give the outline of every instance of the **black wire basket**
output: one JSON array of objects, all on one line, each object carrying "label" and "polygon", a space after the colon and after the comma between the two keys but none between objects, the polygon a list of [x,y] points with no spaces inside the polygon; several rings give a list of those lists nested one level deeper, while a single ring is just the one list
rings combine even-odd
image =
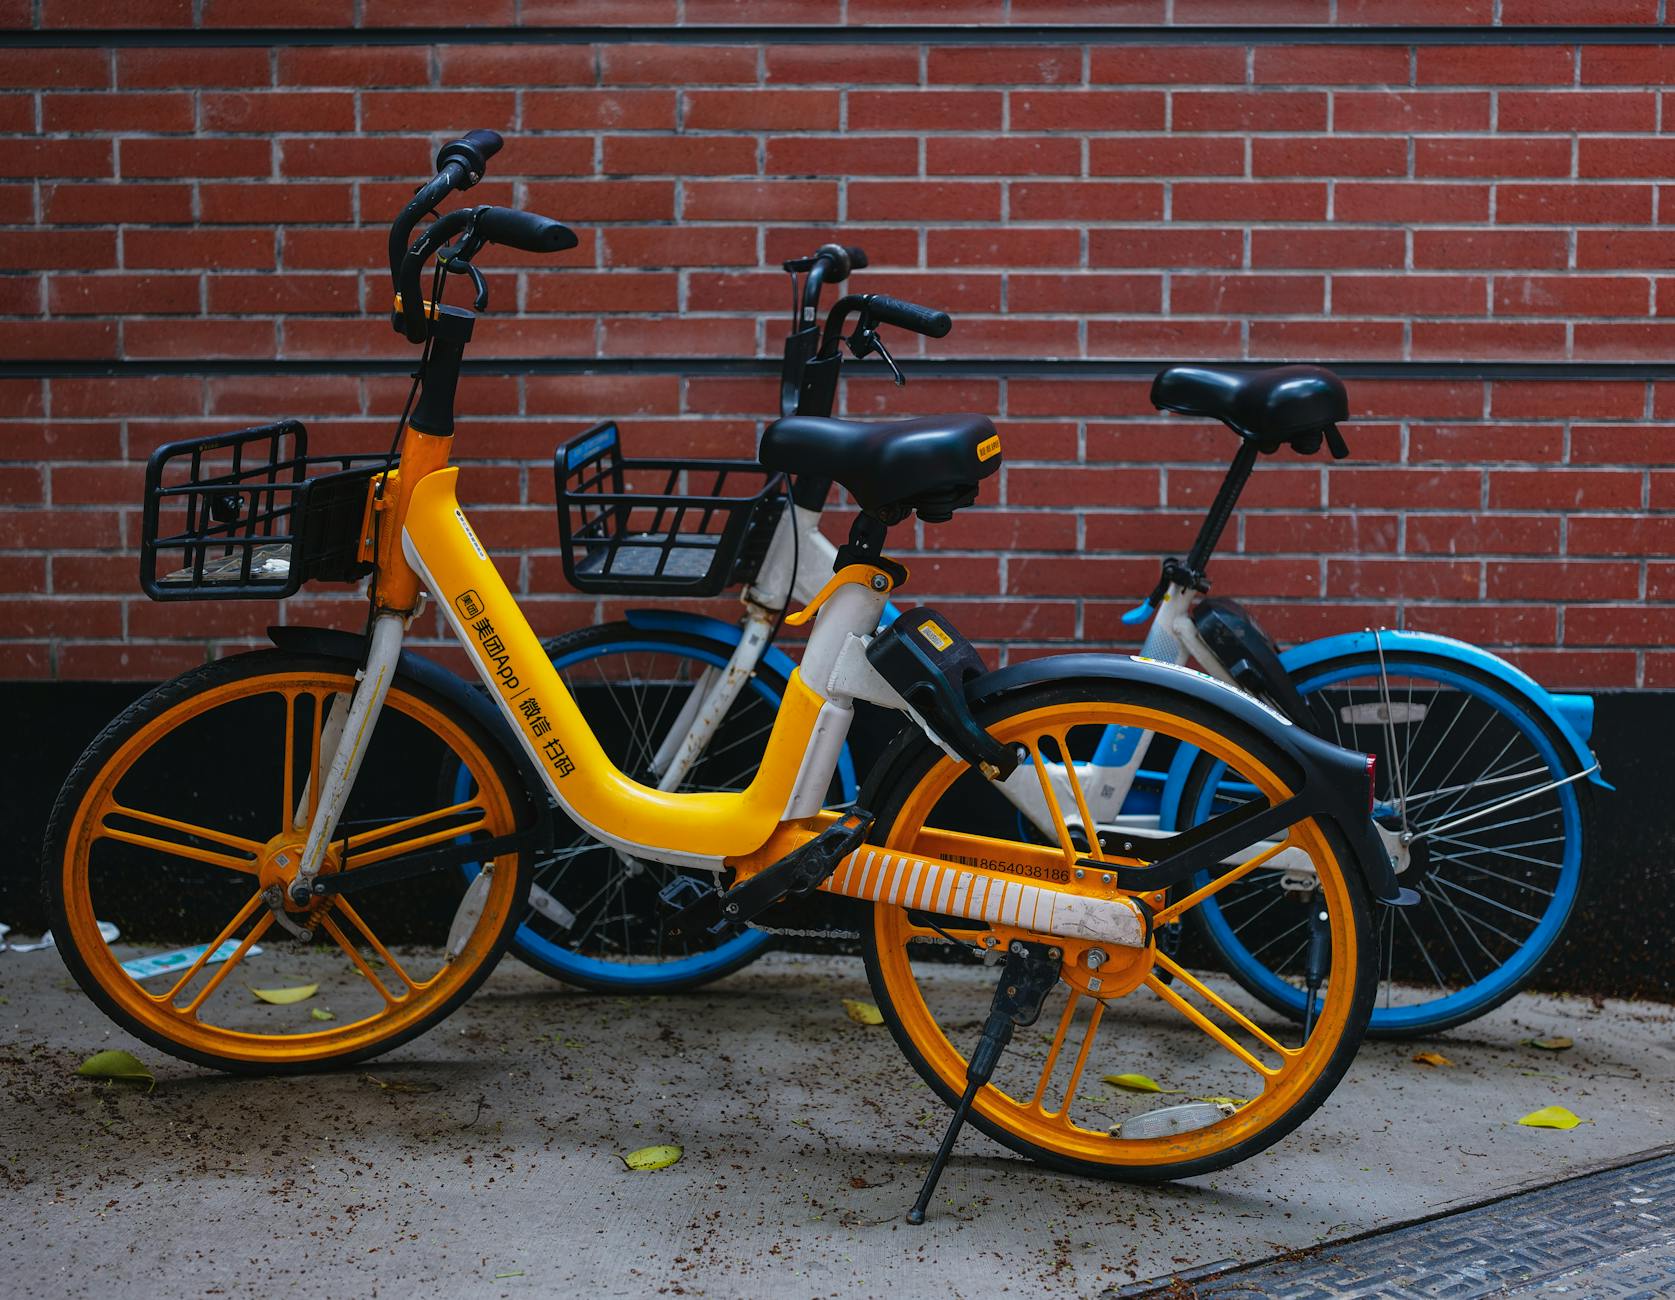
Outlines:
[{"label": "black wire basket", "polygon": [[309,579],[350,582],[372,571],[372,564],[359,558],[368,511],[369,483],[388,463],[384,454],[309,457],[306,428],[296,420],[285,421],[171,443],[154,450],[147,463],[141,545],[141,587],[153,600],[271,599],[291,596]]},{"label": "black wire basket", "polygon": [[712,596],[732,585],[749,584],[757,575],[786,502],[785,477],[750,460],[623,458],[616,423],[606,421],[559,447],[555,455],[555,479],[564,569],[569,582],[582,592],[633,595]]}]

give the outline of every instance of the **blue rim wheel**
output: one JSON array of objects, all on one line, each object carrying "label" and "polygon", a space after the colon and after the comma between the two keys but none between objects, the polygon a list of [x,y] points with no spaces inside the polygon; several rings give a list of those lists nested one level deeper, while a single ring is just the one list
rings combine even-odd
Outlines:
[{"label": "blue rim wheel", "polygon": [[[713,887],[715,876],[634,858],[598,844],[555,811],[555,847],[534,864],[531,906],[514,934],[510,949],[527,964],[565,982],[594,991],[647,994],[671,993],[703,985],[748,965],[767,948],[771,934],[743,928],[720,935],[670,935],[659,893],[676,876],[688,876],[701,888]],[[724,668],[734,647],[697,634],[616,624],[584,629],[543,644],[613,762],[636,779],[654,785],[650,762],[702,674]],[[739,789],[754,775],[786,683],[777,671],[760,664],[680,789]],[[834,799],[853,800],[857,783],[847,748],[834,781]]]},{"label": "blue rim wheel", "polygon": [[[1575,770],[1549,722],[1485,674],[1443,657],[1404,652],[1386,656],[1383,684],[1377,654],[1352,654],[1307,668],[1297,683],[1327,738],[1378,757],[1376,818],[1395,830],[1405,825],[1419,847],[1399,882],[1421,895],[1411,908],[1379,908],[1381,985],[1369,1032],[1394,1038],[1434,1033],[1474,1019],[1506,1001],[1531,978],[1561,933],[1582,888],[1588,790],[1584,781],[1556,785]],[[1193,913],[1200,930],[1243,986],[1274,1008],[1299,1019],[1306,1001],[1301,973],[1306,947],[1306,880],[1260,869],[1201,904]],[[1246,797],[1207,759],[1199,758],[1185,781],[1180,804],[1184,824],[1194,824]]]}]

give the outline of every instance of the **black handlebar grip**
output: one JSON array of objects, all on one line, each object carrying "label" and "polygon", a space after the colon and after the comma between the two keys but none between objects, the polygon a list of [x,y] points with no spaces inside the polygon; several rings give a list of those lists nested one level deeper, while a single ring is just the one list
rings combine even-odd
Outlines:
[{"label": "black handlebar grip", "polygon": [[817,263],[823,260],[827,264],[822,280],[827,284],[838,284],[847,279],[853,268],[852,259],[852,250],[835,243],[828,243],[821,246],[814,255],[810,262]]},{"label": "black handlebar grip", "polygon": [[846,250],[849,258],[851,270],[858,270],[866,268],[870,263],[864,250],[858,246],[848,246]]},{"label": "black handlebar grip", "polygon": [[476,210],[474,230],[476,235],[487,241],[535,253],[549,253],[577,247],[579,237],[567,227],[552,219],[522,210],[485,206]]},{"label": "black handlebar grip", "polygon": [[460,190],[468,189],[483,178],[488,160],[501,150],[503,143],[502,136],[491,130],[479,129],[467,132],[463,137],[444,146],[438,153],[436,160],[437,172],[442,172],[448,164],[457,162],[462,165],[466,174],[464,180],[455,187]]},{"label": "black handlebar grip", "polygon": [[869,298],[866,310],[877,321],[888,323],[934,338],[942,338],[950,332],[952,325],[951,317],[946,313],[882,295],[874,295]]}]

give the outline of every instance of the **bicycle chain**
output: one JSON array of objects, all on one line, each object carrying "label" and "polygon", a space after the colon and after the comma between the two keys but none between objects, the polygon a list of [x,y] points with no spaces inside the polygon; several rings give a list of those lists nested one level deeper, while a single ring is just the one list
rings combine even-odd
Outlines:
[{"label": "bicycle chain", "polygon": [[862,936],[858,931],[834,929],[801,929],[774,927],[753,923],[748,923],[748,929],[783,937],[859,940]]}]

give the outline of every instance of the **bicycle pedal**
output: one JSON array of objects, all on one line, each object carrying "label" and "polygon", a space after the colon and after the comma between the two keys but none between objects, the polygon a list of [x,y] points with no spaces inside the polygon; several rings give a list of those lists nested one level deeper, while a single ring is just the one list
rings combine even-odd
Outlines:
[{"label": "bicycle pedal", "polygon": [[730,924],[741,924],[749,921],[782,899],[809,894],[833,874],[840,863],[862,843],[874,820],[870,812],[852,807],[812,839],[719,897],[722,920]]},{"label": "bicycle pedal", "polygon": [[717,887],[689,876],[676,876],[658,891],[659,904],[666,911],[672,913],[665,927],[670,935],[695,935],[703,932],[718,933],[729,925],[721,916],[721,892]]}]

